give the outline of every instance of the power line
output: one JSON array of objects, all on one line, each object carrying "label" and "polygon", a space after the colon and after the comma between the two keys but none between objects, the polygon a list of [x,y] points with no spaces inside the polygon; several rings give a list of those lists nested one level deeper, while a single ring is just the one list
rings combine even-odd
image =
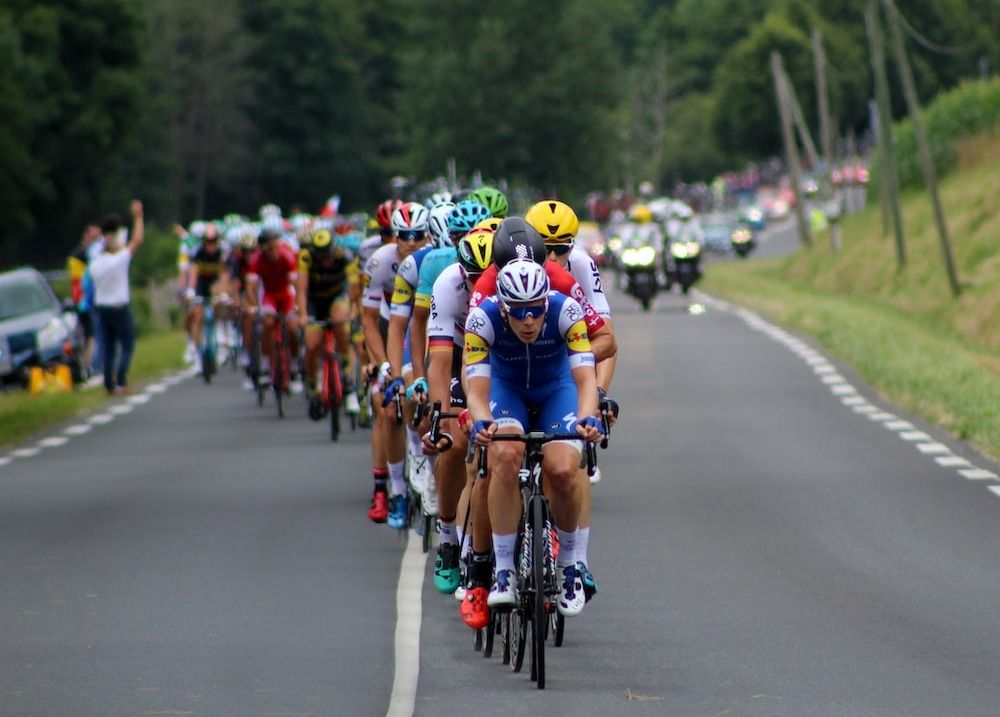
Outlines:
[{"label": "power line", "polygon": [[885,4],[895,15],[898,19],[901,26],[912,39],[927,50],[939,54],[943,54],[954,55],[969,52],[976,47],[972,44],[956,47],[946,46],[940,45],[929,40],[922,35],[912,26],[895,5],[893,0],[884,0]]}]

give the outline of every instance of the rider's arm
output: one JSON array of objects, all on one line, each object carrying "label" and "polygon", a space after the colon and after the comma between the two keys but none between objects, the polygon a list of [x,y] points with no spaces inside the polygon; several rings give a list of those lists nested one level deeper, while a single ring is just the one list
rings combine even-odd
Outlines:
[{"label": "rider's arm", "polygon": [[379,329],[379,309],[364,305],[362,309],[361,320],[365,338],[365,342],[371,364],[379,365],[386,361],[386,356],[385,347]]},{"label": "rider's arm", "polygon": [[603,362],[616,355],[617,347],[615,337],[607,320],[604,320],[603,326],[594,332],[590,341],[592,351],[597,361]]},{"label": "rider's arm", "polygon": [[559,321],[560,330],[563,335],[567,350],[569,367],[578,391],[578,417],[595,416],[598,410],[597,383],[594,357],[581,307],[571,299],[567,299],[560,312]]},{"label": "rider's arm", "polygon": [[427,330],[429,309],[415,304],[410,322],[410,350],[414,380],[426,376],[425,356],[427,349]]},{"label": "rider's arm", "polygon": [[[606,391],[610,390],[610,386],[614,373],[617,361],[617,353],[616,351],[610,355],[598,360],[596,368],[598,385]],[[614,337],[614,329],[610,317],[604,317],[605,325],[608,329],[612,337]],[[594,350],[593,341],[592,342],[592,350]]]},{"label": "rider's arm", "polygon": [[253,307],[257,307],[258,303],[259,284],[260,282],[259,277],[252,271],[246,275],[246,294],[248,306]]},{"label": "rider's arm", "polygon": [[490,409],[489,400],[491,377],[491,370],[489,356],[490,342],[472,328],[490,326],[488,318],[481,308],[471,310],[467,319],[464,340],[464,371],[467,403],[471,419],[475,421],[481,420],[492,421],[493,417]]},{"label": "rider's arm", "polygon": [[391,367],[391,374],[393,378],[401,377],[404,357],[404,345],[406,329],[408,322],[408,317],[391,314],[389,322],[386,345],[386,355]]},{"label": "rider's arm", "polygon": [[[309,269],[308,260],[305,255],[307,253],[304,251],[299,255],[298,266],[298,275],[296,285],[296,298],[300,315],[304,321],[307,317],[307,300],[309,280]],[[314,317],[321,320],[328,318],[326,317]]]}]

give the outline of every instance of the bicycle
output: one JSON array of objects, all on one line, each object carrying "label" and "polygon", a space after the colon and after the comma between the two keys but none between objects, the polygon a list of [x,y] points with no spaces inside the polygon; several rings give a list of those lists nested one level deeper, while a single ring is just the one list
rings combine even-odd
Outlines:
[{"label": "bicycle", "polygon": [[[522,669],[530,630],[531,678],[541,690],[545,685],[545,641],[548,635],[551,616],[559,590],[552,533],[553,524],[548,502],[543,493],[542,478],[542,447],[547,443],[560,440],[582,440],[578,433],[549,433],[534,431],[523,434],[495,434],[491,441],[515,441],[525,443],[526,451],[518,475],[522,498],[522,514],[516,545],[515,574],[517,602],[510,610],[498,612],[495,621],[493,614],[485,636],[491,652],[493,638],[497,633],[503,636],[504,661],[509,660],[512,670],[517,673]],[[587,442],[585,456],[588,472],[592,473],[596,463],[596,444]],[[480,446],[477,476],[486,477],[488,468],[488,451]]]},{"label": "bicycle", "polygon": [[[324,411],[330,418],[331,440],[337,441],[340,433],[340,411],[344,398],[344,387],[341,358],[336,349],[334,329],[340,321],[329,320],[319,321],[310,317],[309,323],[321,326],[324,331],[324,349],[322,375],[318,392],[310,397],[310,418],[322,417]],[[349,412],[352,430],[356,429],[357,415]]]},{"label": "bicycle", "polygon": [[200,350],[201,366],[201,373],[205,383],[210,385],[212,377],[217,371],[216,361],[218,348],[216,337],[216,324],[214,307],[215,303],[214,298],[205,299],[199,296],[195,298],[194,304],[204,306],[203,313],[202,338]]},{"label": "bicycle", "polygon": [[[270,368],[272,389],[275,397],[277,411],[279,418],[284,418],[285,414],[284,407],[284,398],[288,393],[291,379],[289,350],[285,338],[285,321],[288,315],[279,313],[275,315],[273,345]],[[258,389],[259,404],[264,403],[261,397],[262,389]]]}]

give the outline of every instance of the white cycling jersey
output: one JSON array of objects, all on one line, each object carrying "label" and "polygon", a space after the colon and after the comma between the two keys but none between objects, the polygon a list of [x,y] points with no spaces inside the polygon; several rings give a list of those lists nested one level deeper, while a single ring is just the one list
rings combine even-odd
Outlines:
[{"label": "white cycling jersey", "polygon": [[388,320],[390,316],[390,304],[393,291],[396,273],[399,267],[400,261],[395,244],[390,244],[381,247],[371,255],[365,264],[363,273],[364,291],[362,299],[362,306],[366,308],[377,308],[381,317]]},{"label": "white cycling jersey", "polygon": [[569,255],[567,270],[571,273],[583,290],[588,301],[596,312],[602,317],[611,317],[610,305],[603,290],[600,272],[596,264],[587,252],[579,247],[574,247]]},{"label": "white cycling jersey", "polygon": [[359,266],[364,267],[369,259],[377,250],[383,246],[383,240],[381,236],[377,234],[368,237],[362,241],[358,251],[359,261]]},{"label": "white cycling jersey", "polygon": [[469,293],[461,266],[456,263],[447,267],[434,282],[427,332],[428,347],[443,346],[450,341],[460,352],[464,346],[464,329],[469,310]]}]

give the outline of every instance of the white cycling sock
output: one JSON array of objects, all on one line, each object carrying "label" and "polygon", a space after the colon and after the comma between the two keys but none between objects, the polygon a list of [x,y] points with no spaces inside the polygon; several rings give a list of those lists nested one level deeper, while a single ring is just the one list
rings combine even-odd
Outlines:
[{"label": "white cycling sock", "polygon": [[517,534],[515,533],[503,535],[492,533],[493,545],[496,561],[496,570],[514,570],[514,552]]},{"label": "white cycling sock", "polygon": [[556,530],[560,545],[557,563],[557,567],[563,567],[576,564],[576,554],[577,530],[569,532],[561,529],[557,525]]},{"label": "white cycling sock", "polygon": [[465,558],[470,554],[472,549],[471,544],[471,535],[468,536],[468,541],[466,541],[466,535],[462,527],[456,523],[455,526],[456,536],[458,544],[461,548],[461,558]]},{"label": "white cycling sock", "polygon": [[404,472],[404,460],[397,463],[388,462],[388,467],[391,484],[391,496],[406,494],[407,488]]},{"label": "white cycling sock", "polygon": [[586,527],[579,527],[577,533],[575,551],[576,557],[576,561],[589,565],[588,558],[588,547],[590,531],[590,526]]},{"label": "white cycling sock", "polygon": [[415,456],[423,456],[421,438],[420,434],[407,426],[407,435],[411,452]]},{"label": "white cycling sock", "polygon": [[457,533],[458,529],[454,521],[447,523],[443,521],[439,521],[438,526],[439,543],[442,545],[458,545]]},{"label": "white cycling sock", "polygon": [[270,360],[268,356],[261,356],[260,363],[260,371],[263,373],[268,373],[270,370]]}]

